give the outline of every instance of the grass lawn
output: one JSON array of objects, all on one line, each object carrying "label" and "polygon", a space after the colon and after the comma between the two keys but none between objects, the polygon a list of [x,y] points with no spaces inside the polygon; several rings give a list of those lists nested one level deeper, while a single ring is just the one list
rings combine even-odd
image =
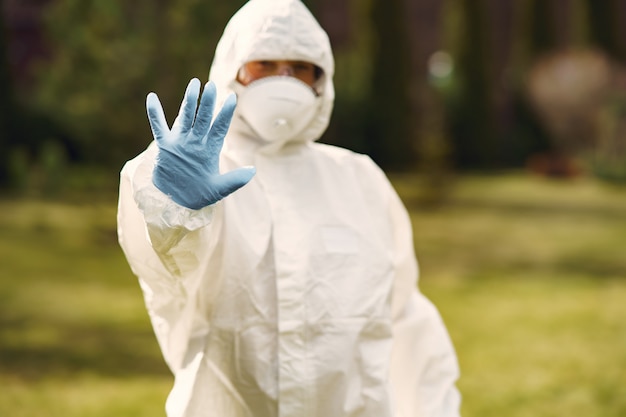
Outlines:
[{"label": "grass lawn", "polygon": [[[513,175],[494,177],[466,177],[457,180],[444,206],[427,208],[420,204],[420,182],[413,176],[393,176],[393,180],[412,214],[416,247],[421,267],[420,289],[440,308],[457,349],[462,370],[459,386],[464,397],[462,414],[466,417],[550,417],[555,416],[616,417],[626,415],[626,231],[626,188],[609,187],[586,179],[563,182]],[[115,230],[115,194],[60,201],[0,199],[0,417],[121,417],[164,416],[163,406],[173,380],[162,360],[143,305],[141,292],[117,244]]]}]

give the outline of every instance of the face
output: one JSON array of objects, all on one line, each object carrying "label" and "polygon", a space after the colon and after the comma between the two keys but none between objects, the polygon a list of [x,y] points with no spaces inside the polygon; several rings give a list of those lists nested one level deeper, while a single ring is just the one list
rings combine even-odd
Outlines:
[{"label": "face", "polygon": [[243,65],[238,74],[237,79],[241,84],[245,86],[254,81],[264,77],[280,75],[285,76],[290,76],[300,80],[312,87],[319,77],[321,70],[313,64],[305,61],[283,60],[260,60],[258,61],[251,61]]}]

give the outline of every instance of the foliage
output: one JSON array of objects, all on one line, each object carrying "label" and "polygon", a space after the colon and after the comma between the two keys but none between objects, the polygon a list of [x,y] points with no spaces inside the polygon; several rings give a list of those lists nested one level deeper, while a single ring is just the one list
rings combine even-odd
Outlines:
[{"label": "foliage", "polygon": [[240,4],[198,0],[154,1],[141,0],[129,3],[119,0],[99,0],[91,2],[60,0],[52,5],[47,15],[53,47],[53,60],[42,64],[37,103],[43,110],[71,128],[87,160],[115,162],[119,164],[145,147],[150,137],[148,125],[143,116],[145,112],[145,96],[154,89],[160,96],[169,115],[176,113],[182,92],[189,79],[196,77],[206,80],[215,44],[228,18]]},{"label": "foliage", "polygon": [[[492,169],[522,166],[534,152],[550,150],[552,137],[534,110],[528,107],[525,94],[527,72],[537,58],[556,49],[593,44],[602,47],[609,56],[623,62],[624,46],[617,17],[626,14],[626,8],[617,2],[523,0],[481,1],[446,0],[440,25],[416,25],[407,17],[409,5],[429,8],[436,0],[413,2],[370,0],[364,1],[340,0],[350,31],[335,50],[337,98],[333,120],[322,140],[369,154],[386,169],[415,168],[418,163],[425,171],[434,166],[452,166],[459,169]],[[35,82],[16,91],[18,106],[10,105],[10,94],[3,95],[3,108],[23,107],[25,115],[10,116],[28,129],[20,135],[2,133],[0,149],[6,159],[26,157],[27,165],[40,164],[45,157],[44,143],[53,142],[64,146],[69,161],[105,163],[116,172],[121,164],[144,148],[151,138],[143,107],[147,92],[157,91],[170,118],[176,113],[183,89],[191,77],[206,78],[216,43],[229,17],[246,1],[222,2],[215,0],[169,0],[124,2],[120,0],[54,0],[44,13],[51,58],[40,61]],[[416,110],[417,85],[424,82],[424,75],[415,68],[426,66],[427,55],[414,54],[434,39],[442,39],[440,47],[451,54],[454,66],[443,95],[426,94]],[[305,1],[324,24],[338,26],[331,12],[338,2],[327,0]],[[429,161],[443,156],[447,161]],[[510,25],[501,24],[505,15]],[[7,135],[14,141],[6,145]],[[444,32],[434,37],[432,31]]]}]

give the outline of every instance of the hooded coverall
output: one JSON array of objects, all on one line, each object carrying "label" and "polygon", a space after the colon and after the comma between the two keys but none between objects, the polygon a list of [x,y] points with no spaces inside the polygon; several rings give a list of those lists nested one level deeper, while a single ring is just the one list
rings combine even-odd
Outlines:
[{"label": "hooded coverall", "polygon": [[417,289],[418,268],[414,253],[411,223],[404,207],[383,172],[366,156],[316,142],[328,125],[334,99],[332,51],[326,34],[300,0],[252,0],[233,16],[219,42],[209,78],[217,85],[218,103],[234,88],[238,69],[247,61],[266,59],[305,60],[322,68],[316,117],[302,133],[284,143],[260,141],[236,112],[219,161],[224,171],[244,165],[255,165],[258,174],[244,187],[217,203],[196,211],[180,206],[154,187],[151,178],[157,152],[155,144],[125,165],[121,173],[118,219],[119,240],[134,273],[138,276],[153,327],[165,360],[176,378],[165,407],[169,417],[233,416],[280,417],[458,417],[460,397],[455,385],[458,374],[456,355],[438,311]]}]

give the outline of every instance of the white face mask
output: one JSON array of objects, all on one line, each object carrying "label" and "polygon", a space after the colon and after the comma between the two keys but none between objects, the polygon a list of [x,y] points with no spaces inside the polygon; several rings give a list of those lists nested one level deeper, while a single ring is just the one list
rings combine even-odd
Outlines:
[{"label": "white face mask", "polygon": [[238,111],[242,118],[259,137],[268,142],[285,142],[294,138],[307,127],[315,115],[318,105],[318,100],[312,88],[303,82],[295,78],[287,76],[272,76],[259,79],[247,85],[238,95],[237,105]]}]

